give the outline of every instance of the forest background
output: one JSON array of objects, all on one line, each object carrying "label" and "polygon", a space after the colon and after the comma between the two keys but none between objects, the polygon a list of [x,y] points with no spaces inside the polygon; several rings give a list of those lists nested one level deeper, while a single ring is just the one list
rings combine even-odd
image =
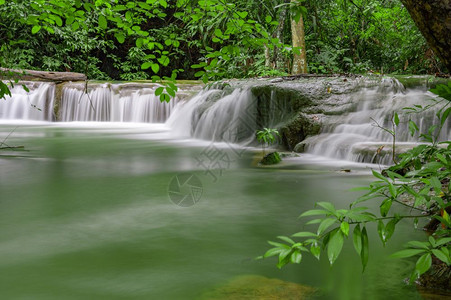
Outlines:
[{"label": "forest background", "polygon": [[[242,1],[203,0],[199,1],[180,0],[176,1],[156,0],[139,1],[105,0],[52,0],[48,1],[0,0],[0,66],[8,68],[29,69],[49,71],[66,71],[86,73],[89,79],[103,80],[200,79],[204,81],[228,78],[242,78],[260,76],[276,76],[302,72],[319,73],[350,73],[431,74],[447,72],[445,67],[433,53],[405,8],[399,0],[312,0],[298,1],[264,0]],[[302,70],[296,69],[295,63],[302,58]]]}]

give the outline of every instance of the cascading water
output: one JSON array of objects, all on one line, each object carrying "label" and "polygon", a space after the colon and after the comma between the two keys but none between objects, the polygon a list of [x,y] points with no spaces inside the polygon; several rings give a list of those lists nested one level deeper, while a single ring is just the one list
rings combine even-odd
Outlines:
[{"label": "cascading water", "polygon": [[72,84],[64,87],[60,115],[61,121],[96,121],[129,122],[162,123],[168,118],[174,105],[178,102],[178,97],[173,98],[169,103],[165,102],[160,102],[159,97],[155,95],[155,87],[151,88],[145,87],[142,88],[133,86],[129,87],[123,84],[102,84],[89,89],[87,94],[83,89],[84,87],[80,84]]},{"label": "cascading water", "polygon": [[233,143],[252,141],[256,126],[256,111],[257,107],[252,94],[249,88],[238,88],[231,90],[222,90],[213,88],[202,92],[197,95],[189,101],[180,103],[175,109],[166,123],[172,130],[175,135],[188,137],[192,137],[200,139]]},{"label": "cascading water", "polygon": [[[234,88],[212,89],[204,91],[189,101],[179,103],[166,124],[170,126],[175,134],[198,139],[239,143],[247,145],[254,141],[255,131],[264,127],[283,129],[300,115],[305,119],[316,119],[321,121],[321,133],[306,137],[307,133],[302,133],[304,151],[315,155],[350,161],[389,164],[392,158],[391,144],[393,137],[381,128],[392,129],[393,112],[400,114],[401,122],[396,128],[396,146],[398,152],[412,147],[419,142],[419,134],[410,135],[408,125],[410,120],[417,124],[421,132],[427,132],[428,128],[439,123],[439,119],[435,116],[441,105],[436,105],[429,109],[420,113],[407,114],[403,108],[415,105],[427,106],[435,103],[433,94],[425,91],[423,87],[407,90],[398,80],[391,78],[374,79],[358,78],[354,80],[338,78],[333,80],[323,79],[301,83],[296,82],[278,84],[255,82],[239,85]],[[446,121],[439,137],[440,141],[451,139],[450,122]]]},{"label": "cascading water", "polygon": [[[204,90],[192,97],[193,86],[186,87],[184,91],[190,91],[190,96],[183,95],[184,88],[168,103],[162,103],[154,94],[156,86],[147,84],[89,84],[87,94],[83,83],[67,83],[61,89],[61,98],[57,117],[53,112],[54,105],[59,106],[54,95],[57,88],[51,83],[27,82],[28,93],[20,85],[12,89],[12,96],[0,102],[0,119],[22,119],[52,121],[96,121],[165,123],[174,136],[248,145],[255,142],[255,131],[265,127],[281,129],[285,144],[292,137],[303,144],[304,151],[315,155],[360,162],[391,163],[391,148],[392,136],[380,127],[391,129],[394,110],[401,116],[401,122],[396,128],[397,149],[402,150],[419,142],[418,134],[410,137],[407,122],[413,120],[423,132],[439,121],[436,115],[439,105],[419,114],[402,114],[403,107],[415,105],[427,106],[435,96],[421,88],[407,90],[395,79],[339,78],[322,78],[286,82],[256,81],[217,85]],[[451,139],[450,121],[446,121],[440,135],[441,140]],[[315,122],[322,127],[319,133],[309,129],[316,127]],[[189,97],[189,101],[178,101]]]},{"label": "cascading water", "polygon": [[[359,162],[377,163],[388,164],[392,163],[392,149],[393,136],[383,129],[395,130],[396,146],[395,150],[402,151],[412,147],[419,142],[419,133],[411,136],[409,130],[409,121],[416,123],[421,133],[426,133],[431,126],[439,125],[439,119],[435,116],[442,105],[433,105],[435,96],[431,93],[418,89],[410,90],[401,92],[395,89],[383,85],[379,87],[365,88],[350,96],[356,108],[344,114],[331,117],[322,129],[321,134],[307,138],[304,142],[306,152],[322,156]],[[443,129],[438,135],[438,139],[443,141],[451,139],[450,123],[448,119],[444,124]],[[409,113],[403,108],[415,105],[427,106],[432,105],[432,107],[420,113]],[[400,121],[399,125],[394,127],[392,122],[395,111],[399,114]]]},{"label": "cascading water", "polygon": [[6,99],[0,99],[0,119],[18,119],[27,120],[50,121],[54,120],[53,111],[55,89],[55,85],[52,83],[36,82],[24,82],[23,85],[25,85],[29,91],[28,93],[22,85],[16,85],[10,89],[11,93],[11,96],[6,95]]}]

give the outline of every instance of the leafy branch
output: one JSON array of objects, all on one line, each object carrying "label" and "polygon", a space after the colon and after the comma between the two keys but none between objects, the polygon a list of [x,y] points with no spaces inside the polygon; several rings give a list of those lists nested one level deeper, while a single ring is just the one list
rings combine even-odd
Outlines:
[{"label": "leafy branch", "polygon": [[[429,270],[433,264],[433,257],[442,262],[450,269],[451,263],[451,220],[450,216],[451,208],[451,198],[449,186],[451,174],[451,141],[442,142],[447,148],[437,148],[439,134],[450,113],[451,93],[451,82],[448,86],[440,85],[431,91],[448,101],[438,112],[436,116],[439,120],[439,128],[434,135],[435,128],[429,129],[427,134],[419,135],[427,137],[430,144],[422,144],[400,155],[400,162],[394,159],[395,165],[382,172],[372,171],[373,176],[377,179],[368,186],[354,189],[368,191],[350,204],[349,209],[338,209],[330,202],[317,202],[315,208],[302,213],[300,217],[320,216],[307,222],[306,225],[317,225],[316,233],[309,231],[303,231],[292,234],[291,237],[283,236],[277,236],[282,242],[268,242],[272,247],[261,258],[278,256],[278,268],[290,263],[301,263],[303,253],[310,253],[319,260],[321,251],[326,251],[329,262],[332,265],[341,253],[345,240],[349,238],[351,225],[355,227],[352,232],[352,239],[355,250],[360,257],[364,271],[368,261],[369,253],[368,233],[366,227],[366,223],[376,223],[379,237],[384,247],[394,233],[397,225],[401,220],[413,218],[415,228],[420,218],[428,218],[433,225],[427,227],[433,231],[426,241],[411,241],[406,244],[406,249],[394,253],[391,257],[402,258],[418,256],[414,269],[410,278],[411,282]],[[421,212],[421,214],[411,215],[389,214],[394,204],[405,207]],[[371,201],[380,201],[379,210],[380,217],[370,212],[368,208],[359,206],[362,202]],[[376,123],[376,126],[391,134],[395,143],[395,127],[399,125],[399,116],[395,113],[392,120],[393,130],[386,129]],[[418,130],[418,126],[411,121],[413,125],[408,124],[412,135]]]}]

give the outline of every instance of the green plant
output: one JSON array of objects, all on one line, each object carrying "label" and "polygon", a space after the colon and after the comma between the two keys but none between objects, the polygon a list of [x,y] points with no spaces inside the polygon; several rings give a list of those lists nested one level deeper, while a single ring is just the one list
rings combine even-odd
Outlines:
[{"label": "green plant", "polygon": [[260,130],[256,132],[256,136],[258,141],[262,144],[262,149],[264,154],[265,152],[265,146],[268,145],[268,146],[274,144],[276,141],[276,136],[280,136],[278,130],[269,128],[265,128],[262,130]]},{"label": "green plant", "polygon": [[[329,262],[333,264],[339,256],[345,241],[352,236],[354,247],[361,259],[363,269],[367,266],[369,249],[367,229],[367,224],[376,223],[378,234],[384,246],[393,235],[399,222],[403,220],[413,219],[413,227],[417,226],[420,219],[429,219],[428,223],[425,227],[431,232],[426,241],[412,241],[406,244],[406,249],[396,252],[392,256],[398,258],[417,256],[416,264],[411,276],[411,282],[429,270],[433,264],[433,257],[445,264],[449,274],[451,262],[451,220],[449,215],[451,211],[451,196],[449,184],[451,173],[451,141],[438,142],[438,137],[451,111],[451,82],[447,85],[439,85],[432,91],[442,98],[438,103],[442,103],[442,107],[436,114],[439,124],[420,136],[430,143],[422,144],[401,155],[399,162],[381,173],[373,170],[372,174],[378,179],[366,187],[354,189],[368,191],[351,204],[348,209],[338,209],[330,202],[318,202],[315,209],[304,212],[300,217],[316,217],[305,224],[318,226],[315,231],[300,231],[290,236],[278,236],[282,242],[268,242],[273,246],[262,257],[278,256],[278,268],[290,263],[300,263],[304,253],[310,253],[319,260],[322,251],[326,251]],[[380,201],[378,216],[365,207],[359,205],[370,200]],[[409,208],[410,213],[401,215],[394,210],[395,205]],[[410,120],[411,135],[418,130],[417,125]],[[400,122],[396,119],[395,124]]]}]

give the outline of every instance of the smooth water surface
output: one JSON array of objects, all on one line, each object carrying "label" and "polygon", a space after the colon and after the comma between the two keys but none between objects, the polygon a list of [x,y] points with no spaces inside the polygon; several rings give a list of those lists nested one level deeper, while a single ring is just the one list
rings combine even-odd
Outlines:
[{"label": "smooth water surface", "polygon": [[[0,126],[0,140],[11,146],[24,146],[25,151],[0,151],[0,299],[201,299],[202,295],[240,275],[258,275],[318,287],[317,299],[422,299],[414,288],[402,283],[413,265],[412,261],[389,259],[389,254],[400,249],[404,242],[422,235],[420,231],[411,233],[411,223],[401,223],[387,248],[383,248],[374,231],[370,229],[370,261],[364,275],[350,240],[335,266],[329,268],[326,257],[319,262],[306,254],[301,265],[290,265],[278,271],[275,259],[253,260],[270,248],[266,241],[305,229],[298,217],[301,212],[312,208],[315,201],[334,201],[338,207],[345,207],[358,196],[350,188],[367,184],[371,179],[367,168],[353,168],[350,173],[339,172],[340,167],[292,158],[285,160],[286,167],[270,168],[256,167],[256,150],[241,150],[233,145],[219,145],[191,140],[181,141],[170,138],[164,125],[154,124],[101,124],[34,123],[26,125],[5,124]],[[173,177],[179,174],[194,174],[201,180],[203,191],[199,202],[190,207],[181,207],[172,203],[168,195],[168,186]],[[208,159],[214,154],[222,161],[214,167]]]}]

